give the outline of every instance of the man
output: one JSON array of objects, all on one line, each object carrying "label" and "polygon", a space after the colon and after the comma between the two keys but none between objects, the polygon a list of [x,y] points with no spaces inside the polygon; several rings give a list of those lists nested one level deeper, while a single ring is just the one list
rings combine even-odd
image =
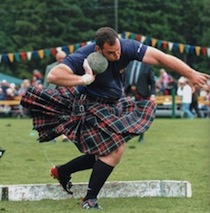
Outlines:
[{"label": "man", "polygon": [[187,80],[186,78],[182,76],[178,81],[178,86],[177,95],[182,97],[182,105],[183,117],[187,117],[188,118],[193,119],[194,117],[193,113],[190,110],[190,105],[192,102],[192,95],[193,91],[191,87],[188,82],[188,78]]},{"label": "man", "polygon": [[[65,58],[63,62],[53,68],[48,75],[48,82],[53,83],[59,86],[56,90],[41,90],[31,87],[21,101],[22,105],[31,110],[33,118],[34,127],[39,133],[39,142],[49,141],[53,138],[61,134],[65,134],[77,147],[84,154],[63,165],[51,168],[50,172],[61,184],[66,191],[71,193],[71,189],[70,176],[75,172],[87,169],[92,169],[87,191],[82,203],[82,207],[86,209],[95,208],[100,208],[97,201],[97,196],[105,182],[115,167],[119,163],[124,150],[124,143],[132,138],[145,132],[149,127],[154,119],[155,109],[155,104],[150,101],[135,101],[128,97],[123,97],[123,86],[122,77],[120,71],[128,65],[130,61],[136,60],[155,65],[165,66],[171,70],[175,70],[182,75],[186,76],[195,84],[203,87],[210,75],[200,73],[194,70],[177,58],[166,54],[152,47],[144,45],[135,40],[123,39],[119,39],[117,34],[112,28],[106,27],[102,27],[96,33],[95,42],[82,47]],[[87,61],[87,56],[94,51],[100,52],[106,57],[109,62],[107,70],[101,74],[95,76]]]},{"label": "man", "polygon": [[202,118],[202,115],[200,111],[199,106],[198,99],[200,95],[200,88],[196,86],[195,85],[194,90],[192,96],[192,101],[190,105],[190,111],[192,112],[194,109],[197,116],[197,118]]},{"label": "man", "polygon": [[[144,63],[135,60],[135,61],[130,62],[126,69],[125,70],[124,74],[125,90],[126,95],[133,96],[135,97],[135,100],[139,101],[144,100],[148,100],[155,101],[156,87],[155,75],[154,74],[153,68],[151,65]],[[141,134],[138,140],[141,144],[144,140],[144,134]]]},{"label": "man", "polygon": [[63,60],[66,56],[66,53],[63,51],[58,51],[56,54],[55,59],[56,57],[56,62],[54,62],[51,64],[50,64],[46,67],[44,79],[44,83],[43,84],[44,88],[46,88],[55,89],[56,87],[56,85],[51,83],[48,83],[47,80],[47,76],[51,69],[63,61]]},{"label": "man", "polygon": [[[66,53],[64,51],[61,50],[57,51],[55,58],[56,58],[56,62],[54,62],[51,64],[50,64],[46,67],[43,86],[45,88],[51,89],[55,89],[57,86],[57,85],[50,83],[47,82],[47,76],[51,69],[63,61],[63,60],[66,56]],[[67,142],[68,140],[68,138],[64,135],[62,135],[62,140],[63,142]],[[56,139],[53,139],[53,141],[56,141]]]}]

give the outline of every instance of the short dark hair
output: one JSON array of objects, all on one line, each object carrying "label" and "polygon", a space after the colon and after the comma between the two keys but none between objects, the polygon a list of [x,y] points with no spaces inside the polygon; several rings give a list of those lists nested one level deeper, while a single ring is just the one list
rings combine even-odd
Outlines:
[{"label": "short dark hair", "polygon": [[115,30],[110,27],[103,27],[99,28],[96,32],[95,37],[96,45],[97,45],[102,49],[105,42],[106,42],[110,45],[114,45],[116,41],[116,38],[118,38],[118,35]]}]

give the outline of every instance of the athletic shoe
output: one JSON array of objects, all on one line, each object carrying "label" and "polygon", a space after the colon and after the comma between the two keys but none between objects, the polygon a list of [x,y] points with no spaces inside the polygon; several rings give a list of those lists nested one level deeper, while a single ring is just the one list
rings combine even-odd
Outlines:
[{"label": "athletic shoe", "polygon": [[72,184],[70,181],[71,177],[68,176],[63,174],[60,172],[59,171],[59,167],[57,166],[55,166],[51,168],[50,171],[50,175],[55,179],[57,179],[65,191],[70,194],[74,194],[73,193],[71,189],[73,185]]},{"label": "athletic shoe", "polygon": [[96,198],[94,199],[89,199],[84,201],[84,199],[82,203],[82,208],[85,209],[102,209],[102,207],[98,205],[97,199]]}]

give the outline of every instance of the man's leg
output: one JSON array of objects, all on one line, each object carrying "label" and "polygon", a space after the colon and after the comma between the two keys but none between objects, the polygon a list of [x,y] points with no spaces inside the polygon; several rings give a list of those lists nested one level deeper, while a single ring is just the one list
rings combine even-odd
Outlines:
[{"label": "man's leg", "polygon": [[71,194],[73,193],[71,190],[72,185],[70,181],[71,178],[70,175],[75,172],[84,170],[92,168],[95,162],[95,155],[83,155],[74,159],[63,165],[59,166],[52,167],[50,170],[51,176],[52,176],[58,180],[64,189],[66,191]]},{"label": "man's leg", "polygon": [[59,166],[59,171],[64,174],[69,176],[73,173],[84,170],[93,168],[93,166],[95,162],[95,155],[83,155],[78,157],[77,157],[63,165]]},{"label": "man's leg", "polygon": [[117,149],[113,151],[113,152],[106,156],[100,157],[99,158],[95,163],[93,167],[93,170],[90,177],[88,187],[87,193],[83,201],[83,208],[97,208],[99,207],[97,203],[97,196],[104,184],[107,179],[113,170],[114,168],[119,162],[124,151],[124,145],[122,145]]}]

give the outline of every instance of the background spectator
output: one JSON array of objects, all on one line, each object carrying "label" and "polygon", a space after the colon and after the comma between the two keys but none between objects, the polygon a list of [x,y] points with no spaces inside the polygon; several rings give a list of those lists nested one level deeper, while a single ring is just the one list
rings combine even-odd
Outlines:
[{"label": "background spectator", "polygon": [[184,78],[186,77],[181,77],[178,81],[178,86],[177,95],[182,96],[182,105],[183,117],[185,117],[186,115],[186,117],[191,119],[195,117],[194,116],[190,110],[190,105],[192,101],[192,89],[190,85],[188,83],[188,79]]},{"label": "background spectator", "polygon": [[[153,68],[151,65],[138,61],[131,61],[125,70],[124,75],[124,80],[125,94],[129,96],[135,97],[136,102],[137,101],[146,100],[150,100],[155,101],[156,89],[156,84],[154,72]],[[143,142],[144,140],[144,133],[139,136],[138,142]]]},{"label": "background spectator", "polygon": [[55,89],[56,87],[56,85],[51,83],[48,83],[47,80],[47,76],[50,70],[55,66],[62,62],[65,57],[66,57],[66,53],[63,51],[58,51],[56,54],[56,62],[53,63],[48,65],[46,68],[45,73],[43,87],[46,88]]},{"label": "background spectator", "polygon": [[29,79],[24,79],[20,86],[20,87],[18,91],[18,95],[21,96],[25,94],[27,90],[30,86],[31,84]]},{"label": "background spectator", "polygon": [[160,69],[160,75],[159,79],[157,83],[157,87],[158,87],[161,94],[163,95],[167,95],[171,94],[171,91],[174,87],[175,89],[177,84],[176,82],[172,76],[167,73],[165,69],[161,68],[163,69]]},{"label": "background spectator", "polygon": [[199,87],[195,85],[194,88],[194,90],[192,96],[192,101],[190,105],[190,111],[193,112],[193,109],[197,115],[198,118],[202,118],[202,115],[199,108],[198,102],[198,98],[200,95],[200,89]]},{"label": "background spectator", "polygon": [[43,77],[40,71],[39,71],[35,69],[33,72],[32,79],[32,84],[31,82],[32,86],[36,86],[40,84],[43,84]]}]

